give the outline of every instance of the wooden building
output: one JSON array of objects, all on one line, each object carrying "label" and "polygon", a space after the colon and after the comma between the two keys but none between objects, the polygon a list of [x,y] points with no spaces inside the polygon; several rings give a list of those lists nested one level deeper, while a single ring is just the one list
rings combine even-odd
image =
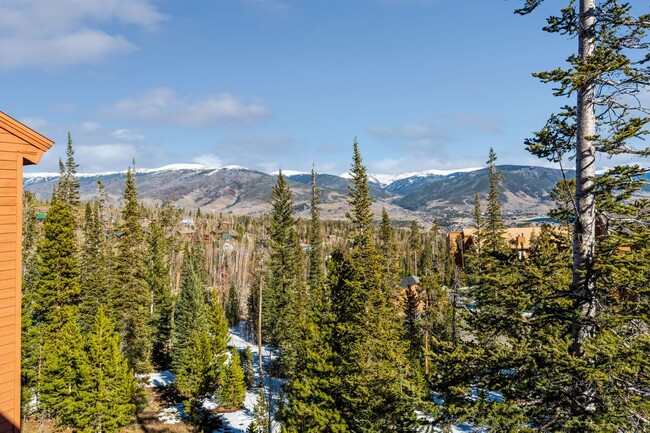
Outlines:
[{"label": "wooden building", "polygon": [[22,241],[22,183],[23,165],[37,164],[44,153],[52,146],[53,142],[0,111],[0,433],[17,433],[20,429],[20,409],[21,323]]}]

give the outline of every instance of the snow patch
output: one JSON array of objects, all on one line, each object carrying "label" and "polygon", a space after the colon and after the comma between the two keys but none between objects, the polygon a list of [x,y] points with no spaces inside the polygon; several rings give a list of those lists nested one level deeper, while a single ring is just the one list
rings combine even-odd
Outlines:
[{"label": "snow patch", "polygon": [[170,385],[175,379],[174,374],[169,371],[165,370],[160,372],[155,372],[147,374],[135,375],[139,379],[143,379],[146,387],[166,387]]}]

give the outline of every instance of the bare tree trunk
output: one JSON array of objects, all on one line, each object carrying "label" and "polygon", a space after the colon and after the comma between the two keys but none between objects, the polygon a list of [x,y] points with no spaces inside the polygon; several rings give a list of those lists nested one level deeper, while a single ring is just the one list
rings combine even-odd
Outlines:
[{"label": "bare tree trunk", "polygon": [[[593,334],[595,310],[595,287],[591,274],[594,260],[595,242],[595,209],[594,190],[595,168],[595,148],[593,138],[596,134],[595,97],[595,84],[593,80],[585,80],[578,92],[577,115],[576,172],[576,214],[573,247],[573,281],[572,294],[576,316],[572,324],[572,338],[571,353],[578,358],[584,356],[584,341]],[[580,13],[579,54],[581,62],[588,62],[594,52],[595,46],[596,4],[594,0],[580,0]],[[579,385],[574,391],[576,401],[584,411],[591,412],[595,410],[592,391],[586,385]]]},{"label": "bare tree trunk", "polygon": [[263,290],[263,285],[260,281],[259,293],[258,316],[257,332],[258,348],[258,361],[259,369],[260,387],[264,387],[263,376],[263,365],[262,342],[262,312]]}]

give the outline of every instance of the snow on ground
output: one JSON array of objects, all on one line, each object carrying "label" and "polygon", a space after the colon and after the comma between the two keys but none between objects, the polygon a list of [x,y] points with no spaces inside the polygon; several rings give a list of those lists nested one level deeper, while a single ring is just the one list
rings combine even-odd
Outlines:
[{"label": "snow on ground", "polygon": [[163,411],[158,414],[158,419],[165,424],[177,424],[182,422],[184,417],[185,417],[184,408],[182,403],[179,403],[173,406],[163,409]]},{"label": "snow on ground", "polygon": [[[223,433],[227,432],[238,433],[245,433],[249,425],[253,419],[254,408],[257,402],[257,397],[259,392],[259,388],[251,388],[246,394],[243,408],[237,411],[223,414],[224,428],[215,430],[213,433]],[[254,381],[259,383],[258,352],[258,346],[250,341],[254,340],[248,336],[246,332],[246,323],[242,322],[237,326],[230,329],[230,345],[240,349],[250,348],[253,353],[253,358],[254,368],[256,373]],[[271,386],[273,396],[277,397],[278,392],[282,386],[283,380],[276,378],[270,378],[265,375],[264,380],[266,394]],[[274,353],[266,347],[262,345],[262,354],[264,366],[269,364],[275,357]],[[207,400],[203,406],[207,408],[213,408],[217,405],[211,400]],[[273,430],[279,432],[279,426]]]},{"label": "snow on ground", "polygon": [[165,371],[150,373],[151,374],[135,375],[139,379],[144,379],[146,387],[165,387],[170,385],[175,379],[174,374],[169,371],[165,370]]}]

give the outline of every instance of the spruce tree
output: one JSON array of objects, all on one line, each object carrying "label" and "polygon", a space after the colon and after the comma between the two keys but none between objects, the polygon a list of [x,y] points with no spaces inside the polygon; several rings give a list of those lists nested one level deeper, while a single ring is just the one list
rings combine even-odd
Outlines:
[{"label": "spruce tree", "polygon": [[244,382],[246,387],[249,388],[253,386],[254,382],[254,376],[253,353],[250,347],[248,346],[240,351],[240,357],[242,370],[244,374]]},{"label": "spruce tree", "polygon": [[[619,378],[618,361],[628,364],[628,373],[642,368],[637,357],[646,335],[626,331],[643,323],[647,327],[647,315],[633,318],[620,310],[615,295],[617,283],[611,276],[628,273],[628,267],[637,268],[635,262],[622,261],[616,271],[608,266],[617,256],[618,248],[611,249],[610,241],[616,243],[622,229],[627,243],[633,243],[636,232],[645,233],[644,217],[637,219],[630,232],[630,222],[645,203],[632,199],[630,193],[638,187],[631,184],[648,171],[642,165],[618,166],[600,176],[595,175],[598,157],[627,155],[638,158],[650,156],[650,151],[642,141],[649,134],[647,108],[641,97],[650,88],[650,72],[647,67],[649,42],[647,32],[650,15],[636,12],[631,3],[605,0],[582,0],[563,7],[558,16],[549,17],[543,31],[574,37],[578,44],[577,52],[567,59],[567,67],[533,74],[543,82],[556,84],[553,95],[574,98],[575,103],[562,107],[559,113],[551,115],[545,126],[526,142],[528,149],[537,156],[557,163],[566,158],[574,159],[576,172],[575,191],[571,194],[570,205],[574,209],[572,253],[572,280],[568,297],[572,304],[570,332],[572,364],[580,367],[565,391],[572,399],[568,417],[558,420],[552,427],[576,431],[595,430],[611,431],[636,429],[641,419],[647,420],[647,409],[637,403],[639,382],[627,376]],[[515,12],[525,15],[537,9],[544,0],[529,0]],[[601,242],[597,236],[597,219],[607,221],[608,231]],[[635,286],[633,298],[639,303],[647,302],[647,296]],[[627,202],[632,208],[616,208]],[[601,379],[617,377],[616,381],[608,382]],[[617,410],[622,406],[626,408],[626,415]],[[626,257],[640,258],[634,252]]]},{"label": "spruce tree", "polygon": [[225,365],[227,358],[228,349],[227,349],[230,339],[227,319],[225,315],[220,301],[217,296],[213,296],[207,311],[207,327],[211,340],[211,344],[213,353],[215,369],[215,374],[219,384],[223,381],[225,370]]},{"label": "spruce tree", "polygon": [[505,244],[505,221],[503,217],[500,201],[501,182],[503,177],[496,167],[495,162],[497,158],[495,152],[490,147],[488,162],[488,173],[489,181],[486,216],[482,233],[482,240],[485,245],[485,252],[489,254],[494,254],[504,252],[507,247]]},{"label": "spruce tree", "polygon": [[115,260],[115,272],[113,292],[119,320],[118,327],[124,336],[125,352],[131,368],[138,372],[146,372],[150,370],[151,339],[149,325],[150,312],[149,308],[151,296],[147,280],[147,273],[146,262],[147,254],[143,230],[140,222],[141,216],[140,208],[137,199],[137,193],[135,181],[135,173],[130,168],[127,173],[123,198],[125,203],[122,213],[123,222],[120,228],[121,235],[118,245],[118,251]]},{"label": "spruce tree", "polygon": [[181,271],[181,279],[180,290],[174,310],[174,326],[172,344],[172,366],[175,373],[180,369],[185,358],[184,352],[191,334],[194,331],[205,329],[207,322],[205,299],[205,294],[200,274],[195,269],[194,258],[186,248]]},{"label": "spruce tree", "polygon": [[409,236],[408,243],[409,241],[409,252],[411,257],[409,261],[408,272],[409,274],[418,275],[418,259],[422,243],[421,235],[418,222],[415,220],[413,220],[410,227]]},{"label": "spruce tree", "polygon": [[102,229],[98,204],[87,203],[85,209],[85,215],[83,227],[83,244],[81,258],[81,273],[80,277],[81,285],[80,318],[82,328],[89,329],[93,323],[99,306],[103,306],[106,311],[113,311],[110,295],[110,286],[107,253],[106,237]]},{"label": "spruce tree", "polygon": [[336,392],[337,406],[351,431],[411,431],[415,428],[414,398],[409,367],[406,357],[406,346],[402,338],[394,304],[384,289],[386,285],[381,273],[381,259],[374,246],[371,204],[367,174],[355,138],[352,166],[348,217],[355,228],[353,246],[349,258],[342,258],[332,287],[336,320],[334,335],[335,347],[339,368],[340,384]]},{"label": "spruce tree", "polygon": [[150,314],[149,326],[152,337],[152,363],[164,369],[171,367],[171,346],[173,315],[173,303],[174,299],[171,290],[171,278],[168,260],[170,253],[170,240],[166,237],[164,232],[163,221],[159,218],[150,225],[147,238],[148,242],[148,253],[147,280],[151,297],[149,310]]},{"label": "spruce tree", "polygon": [[[322,234],[319,204],[320,206],[320,191],[317,184],[317,175],[313,167],[312,169],[311,176],[311,188],[310,219],[308,229],[308,236],[310,245],[308,261],[309,265],[308,272],[308,283],[311,293],[310,298],[315,299],[320,298],[320,293],[313,293],[322,289],[324,282],[324,262],[323,255]],[[312,308],[318,309],[320,307],[312,305]]]},{"label": "spruce tree", "polygon": [[182,359],[176,361],[179,366],[175,368],[176,380],[176,386],[180,394],[184,399],[185,409],[189,416],[192,423],[198,425],[201,419],[201,409],[203,400],[213,392],[217,380],[213,352],[212,341],[205,326],[198,329],[193,329],[189,335],[181,355]]},{"label": "spruce tree", "polygon": [[277,181],[272,191],[271,202],[273,206],[272,221],[269,229],[271,238],[270,257],[265,287],[265,312],[263,325],[270,340],[270,344],[279,351],[279,366],[285,375],[293,375],[299,359],[300,346],[304,340],[300,333],[301,321],[305,320],[306,300],[302,264],[302,253],[293,215],[293,203],[291,199],[291,190],[280,170]]},{"label": "spruce tree", "polygon": [[382,259],[382,273],[388,281],[387,291],[392,292],[397,286],[400,279],[400,271],[398,247],[395,238],[395,231],[393,227],[388,213],[385,208],[382,208],[382,212],[378,235],[379,241],[378,249]]},{"label": "spruce tree", "polygon": [[85,349],[84,338],[79,327],[77,326],[75,317],[69,316],[64,319],[59,330],[46,340],[44,351],[45,355],[42,370],[39,393],[39,403],[43,412],[49,416],[55,418],[59,425],[75,427],[83,423],[87,416],[84,403],[88,397],[85,388],[92,374]]},{"label": "spruce tree", "polygon": [[324,279],[324,264],[320,234],[321,228],[318,195],[315,172],[312,170],[312,184],[311,217],[309,225],[310,248],[309,261],[309,298],[307,319],[300,322],[300,334],[304,338],[300,354],[300,366],[285,386],[286,403],[281,411],[282,428],[288,432],[343,432],[347,430],[333,396],[337,381],[334,354],[331,347],[332,327],[333,321],[329,291]]},{"label": "spruce tree", "polygon": [[236,409],[243,406],[244,399],[246,392],[246,388],[244,378],[244,373],[241,367],[241,362],[238,350],[234,348],[230,353],[230,358],[227,365],[223,381],[218,390],[217,397],[219,404],[225,408]]},{"label": "spruce tree", "polygon": [[236,326],[241,320],[241,307],[240,302],[239,291],[235,285],[231,284],[228,291],[226,307],[226,316],[230,327]]},{"label": "spruce tree", "polygon": [[75,222],[70,206],[56,194],[53,198],[43,225],[43,235],[38,244],[38,276],[33,295],[33,312],[35,325],[44,327],[44,330],[58,330],[68,318],[75,317],[77,313],[80,293],[80,273],[78,259],[78,250],[75,234]]},{"label": "spruce tree", "polygon": [[79,165],[75,162],[74,155],[74,150],[72,144],[71,134],[68,131],[68,138],[66,150],[66,157],[64,178],[62,182],[65,186],[60,189],[65,195],[61,198],[73,208],[71,209],[76,209],[81,205],[79,192],[80,184],[78,177],[77,179],[76,170]]},{"label": "spruce tree", "polygon": [[136,383],[132,370],[128,367],[128,363],[123,355],[121,340],[112,323],[105,314],[101,306],[97,312],[92,330],[86,337],[86,349],[89,374],[86,382],[80,384],[83,390],[83,409],[79,415],[83,415],[82,422],[76,424],[81,430],[102,433],[109,433],[116,432],[131,422],[131,417],[135,412],[134,396],[136,391]]}]

